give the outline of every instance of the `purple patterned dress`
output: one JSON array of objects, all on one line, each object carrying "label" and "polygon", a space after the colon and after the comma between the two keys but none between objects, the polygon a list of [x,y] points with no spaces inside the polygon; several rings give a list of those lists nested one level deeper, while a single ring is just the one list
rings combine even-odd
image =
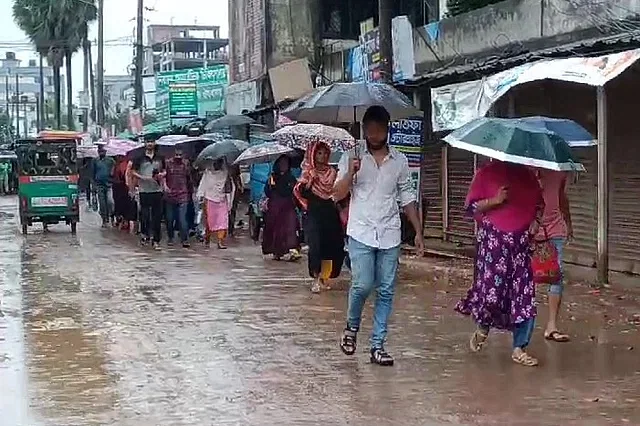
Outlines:
[{"label": "purple patterned dress", "polygon": [[471,315],[476,323],[482,326],[513,331],[515,325],[536,317],[535,296],[535,289],[531,267],[530,238],[528,230],[521,232],[502,232],[486,219],[478,221],[477,242],[477,251],[475,265],[474,282],[466,297],[456,305],[455,310],[465,315]]}]

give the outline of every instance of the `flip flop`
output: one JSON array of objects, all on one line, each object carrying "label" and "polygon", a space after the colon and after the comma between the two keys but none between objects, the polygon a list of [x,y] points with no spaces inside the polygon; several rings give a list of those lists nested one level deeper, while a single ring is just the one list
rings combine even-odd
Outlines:
[{"label": "flip flop", "polygon": [[544,334],[544,338],[549,341],[552,341],[560,343],[568,342],[571,340],[570,339],[569,335],[561,333],[557,330],[555,330]]},{"label": "flip flop", "polygon": [[533,367],[538,366],[539,363],[537,359],[533,357],[523,350],[518,353],[513,352],[512,356],[512,360],[516,363],[528,367]]}]

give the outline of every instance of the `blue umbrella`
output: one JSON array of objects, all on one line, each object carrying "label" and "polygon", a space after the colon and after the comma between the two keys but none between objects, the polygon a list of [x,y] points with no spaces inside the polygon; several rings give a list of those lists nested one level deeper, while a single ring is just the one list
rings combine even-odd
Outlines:
[{"label": "blue umbrella", "polygon": [[539,116],[532,116],[516,119],[528,124],[534,128],[551,131],[562,138],[570,147],[585,147],[597,145],[597,139],[592,136],[584,127],[574,121],[567,119],[562,119]]}]

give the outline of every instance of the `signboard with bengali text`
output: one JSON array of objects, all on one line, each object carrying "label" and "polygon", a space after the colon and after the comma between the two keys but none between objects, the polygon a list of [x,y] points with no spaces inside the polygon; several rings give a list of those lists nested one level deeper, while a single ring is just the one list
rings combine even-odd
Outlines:
[{"label": "signboard with bengali text", "polygon": [[417,201],[420,202],[421,195],[420,186],[420,177],[422,161],[423,129],[423,124],[422,119],[406,119],[392,122],[389,131],[389,144],[407,157],[411,177],[412,185],[417,197]]}]

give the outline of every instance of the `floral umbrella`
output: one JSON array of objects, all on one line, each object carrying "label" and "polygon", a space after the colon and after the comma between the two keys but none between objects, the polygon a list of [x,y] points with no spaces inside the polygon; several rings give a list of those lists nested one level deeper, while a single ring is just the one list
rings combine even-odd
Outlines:
[{"label": "floral umbrella", "polygon": [[305,150],[311,145],[316,142],[324,142],[334,151],[345,152],[352,148],[356,145],[356,141],[346,130],[339,128],[321,124],[294,124],[296,125],[286,126],[274,132],[272,136],[278,143],[286,147]]},{"label": "floral umbrella", "polygon": [[247,165],[270,162],[274,161],[282,155],[295,153],[294,148],[286,147],[274,142],[268,142],[252,146],[247,149],[238,157],[234,163],[234,165]]}]

